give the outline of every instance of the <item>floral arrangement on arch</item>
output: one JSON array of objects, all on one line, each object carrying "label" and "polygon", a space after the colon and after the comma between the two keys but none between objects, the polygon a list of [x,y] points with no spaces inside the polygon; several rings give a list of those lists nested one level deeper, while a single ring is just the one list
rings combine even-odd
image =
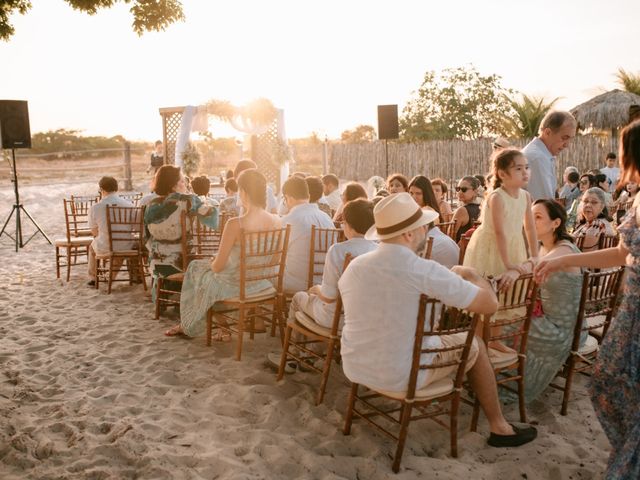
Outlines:
[{"label": "floral arrangement on arch", "polygon": [[189,142],[189,143],[183,152],[181,156],[183,168],[184,171],[187,176],[191,176],[197,173],[199,168],[200,162],[200,154],[196,147],[193,143]]},{"label": "floral arrangement on arch", "polygon": [[215,116],[224,121],[231,122],[239,117],[257,126],[269,126],[276,118],[277,110],[269,100],[264,98],[259,98],[241,107],[234,106],[228,101],[212,99],[206,105],[208,114]]}]

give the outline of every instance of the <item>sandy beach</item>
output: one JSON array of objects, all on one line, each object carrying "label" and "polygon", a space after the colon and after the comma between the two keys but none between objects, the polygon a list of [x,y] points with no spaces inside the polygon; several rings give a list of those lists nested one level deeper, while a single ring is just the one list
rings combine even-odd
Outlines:
[{"label": "sandy beach", "polygon": [[[538,440],[519,449],[496,449],[486,446],[487,422],[481,417],[479,433],[468,433],[471,408],[461,407],[459,459],[450,458],[448,432],[431,422],[412,424],[399,475],[390,472],[394,442],[356,421],[351,436],[341,434],[348,384],[339,367],[333,369],[324,405],[313,406],[319,375],[299,372],[277,383],[274,371],[264,364],[267,353],[280,347],[278,339],[259,335],[254,342],[247,340],[241,363],[232,358],[233,344],[223,343],[207,348],[202,338],[188,340],[164,337],[162,331],[172,324],[170,317],[154,321],[152,304],[139,285],[116,284],[112,295],[87,287],[85,266],[74,267],[70,283],[56,279],[54,249],[38,236],[16,254],[11,240],[4,235],[0,240],[0,479],[27,479],[379,479],[600,479],[604,471],[610,447],[590,405],[584,376],[577,379],[567,417],[559,415],[561,394],[550,389],[528,408],[529,420],[539,425]],[[21,187],[23,204],[52,238],[64,234],[63,196],[96,193],[96,182]],[[4,182],[0,189],[0,219],[5,219],[14,201],[12,187]],[[507,419],[517,420],[517,407],[505,407]],[[26,238],[34,228],[25,221]]]}]

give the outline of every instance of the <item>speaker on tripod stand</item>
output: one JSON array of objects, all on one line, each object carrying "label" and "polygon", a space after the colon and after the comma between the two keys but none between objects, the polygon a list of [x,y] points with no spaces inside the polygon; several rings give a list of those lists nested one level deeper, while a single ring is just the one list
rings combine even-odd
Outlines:
[{"label": "speaker on tripod stand", "polygon": [[[0,236],[5,235],[14,240],[16,252],[27,244],[39,232],[51,245],[51,241],[48,237],[20,202],[15,153],[16,149],[31,147],[31,140],[28,109],[27,101],[11,100],[0,100],[0,142],[3,149],[11,149],[12,153],[11,157],[12,181],[14,185],[15,203],[0,232]],[[23,241],[21,218],[22,211],[37,229],[27,240]],[[14,213],[16,225],[15,236],[11,236],[6,229]]]}]

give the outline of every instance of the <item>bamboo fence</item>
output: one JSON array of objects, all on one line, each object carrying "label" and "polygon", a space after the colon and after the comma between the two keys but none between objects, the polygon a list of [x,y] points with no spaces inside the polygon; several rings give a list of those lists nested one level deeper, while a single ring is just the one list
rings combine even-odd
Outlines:
[{"label": "bamboo fence", "polygon": [[[449,181],[456,180],[466,175],[485,174],[490,171],[490,156],[492,152],[492,139],[468,140],[441,140],[412,143],[388,143],[389,173],[401,173],[410,178],[415,175],[421,174],[431,178],[439,177]],[[385,142],[377,141],[372,143],[354,144],[336,143],[329,145],[329,171],[344,179],[364,181],[375,175],[386,177]],[[558,181],[561,182],[564,169],[568,166],[576,166],[580,172],[603,167],[606,154],[610,152],[617,152],[617,139],[613,139],[609,136],[589,136],[577,136],[567,149],[560,153],[557,159],[557,167]],[[514,139],[511,143],[520,149],[530,141],[525,139]]]}]

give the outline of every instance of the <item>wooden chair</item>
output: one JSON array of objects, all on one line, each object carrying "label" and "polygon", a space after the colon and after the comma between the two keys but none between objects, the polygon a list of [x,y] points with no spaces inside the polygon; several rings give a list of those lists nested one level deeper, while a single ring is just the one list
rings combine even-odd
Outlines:
[{"label": "wooden chair", "polygon": [[[602,236],[605,234],[601,234],[597,236],[588,235],[590,236],[582,235],[574,236],[575,244],[583,253],[586,252],[594,251],[599,249],[600,242],[602,242]],[[588,238],[591,241],[586,242]]]},{"label": "wooden chair", "polygon": [[431,259],[432,250],[433,246],[433,242],[434,238],[429,236],[427,236],[424,249],[420,252],[420,256],[425,259]]},{"label": "wooden chair", "polygon": [[[56,272],[57,278],[60,278],[60,271],[61,267],[66,267],[66,281],[70,282],[70,276],[71,266],[88,264],[89,247],[92,243],[93,237],[89,236],[81,236],[76,234],[86,223],[86,219],[82,221],[82,227],[78,228],[78,221],[76,215],[74,215],[73,200],[63,199],[64,204],[66,236],[63,238],[55,239],[54,241],[56,260]],[[88,260],[78,264],[78,257],[84,257]],[[66,257],[66,263],[62,264],[61,259]],[[64,249],[64,253],[60,252]]]},{"label": "wooden chair", "polygon": [[609,235],[601,234],[598,244],[598,250],[609,248],[617,247],[619,242],[619,235]]},{"label": "wooden chair", "polygon": [[450,221],[448,222],[444,222],[437,225],[437,226],[440,230],[451,238],[455,241],[455,223],[454,221]]},{"label": "wooden chair", "polygon": [[332,245],[339,242],[342,234],[342,229],[332,229],[320,228],[312,224],[311,229],[308,277],[308,288],[310,288],[315,284],[321,284],[326,253]]},{"label": "wooden chair", "polygon": [[[339,294],[335,304],[335,310],[331,328],[327,328],[320,325],[302,311],[297,311],[294,319],[288,318],[284,339],[283,350],[279,367],[277,381],[281,380],[284,374],[285,366],[288,359],[292,359],[312,370],[322,374],[321,384],[316,399],[316,405],[322,403],[330,372],[331,363],[334,358],[334,354],[337,354],[335,358],[339,358],[340,340],[339,328],[343,307],[341,298]],[[343,266],[343,273],[352,259],[351,254],[347,254]],[[319,351],[309,347],[313,345],[323,345],[323,351]],[[314,365],[317,360],[323,360],[322,370]],[[295,332],[297,338],[292,337]]]},{"label": "wooden chair", "polygon": [[[466,364],[479,315],[470,315],[457,309],[445,306],[433,299],[421,294],[415,337],[411,370],[406,392],[394,392],[378,391],[367,387],[363,395],[358,392],[360,385],[353,382],[350,391],[343,434],[350,434],[353,417],[361,418],[398,442],[392,468],[394,472],[398,472],[407,436],[409,423],[415,420],[429,418],[450,430],[451,455],[457,458],[457,426],[460,397]],[[445,378],[421,388],[417,385],[418,372],[424,370],[432,371],[457,365],[455,379]],[[423,348],[423,337],[440,336],[462,333],[466,335],[466,342],[455,347]],[[440,354],[446,352],[457,352],[459,356],[456,360],[437,365],[424,363],[424,354]],[[399,432],[396,434],[384,427],[389,424],[399,424]],[[436,417],[449,415],[449,425]],[[411,416],[414,409],[418,410],[418,415]],[[450,408],[445,408],[446,402],[450,402]],[[363,406],[357,408],[358,403]],[[398,401],[399,407],[395,406]]]},{"label": "wooden chair", "polygon": [[[624,266],[610,271],[602,272],[587,271],[583,274],[583,278],[580,303],[573,334],[573,338],[570,353],[562,370],[558,375],[565,379],[563,386],[552,382],[550,386],[563,392],[561,414],[566,416],[572,384],[575,373],[582,373],[587,375],[596,359],[600,344],[608,329],[615,309],[623,277]],[[585,332],[589,334],[584,345],[580,347],[581,337]],[[596,336],[600,338],[599,342]]]},{"label": "wooden chair", "polygon": [[458,243],[459,249],[460,249],[459,254],[459,265],[462,265],[467,247],[470,240],[470,237],[465,236],[463,235]]},{"label": "wooden chair", "polygon": [[215,255],[218,251],[224,229],[226,222],[234,216],[229,213],[221,213],[219,216],[218,225],[215,229],[203,224],[198,216],[193,219],[192,241],[192,255],[202,258]]},{"label": "wooden chair", "polygon": [[118,192],[118,196],[119,196],[124,199],[127,200],[133,204],[133,206],[137,207],[139,202],[143,195],[141,192]]},{"label": "wooden chair", "polygon": [[[485,316],[482,326],[482,339],[487,347],[487,351],[495,373],[497,385],[517,394],[519,406],[520,422],[525,423],[526,419],[524,388],[524,376],[527,342],[535,299],[537,292],[532,273],[518,277],[509,291],[499,293],[498,298],[499,304],[498,313],[512,312],[513,318],[490,321],[490,317]],[[507,344],[514,349],[513,353],[500,352],[489,348],[490,341],[499,341]],[[471,431],[476,431],[480,409],[480,403],[475,399],[471,423]],[[517,383],[515,388],[507,384],[512,382]]]},{"label": "wooden chair", "polygon": [[[144,235],[143,218],[143,211],[141,207],[120,207],[107,205],[106,213],[109,236],[109,252],[96,254],[96,266],[97,272],[95,286],[98,290],[100,282],[107,275],[108,293],[111,293],[113,281],[128,281],[130,285],[136,280],[141,280],[145,291],[147,287],[144,274],[143,259],[143,239]],[[128,279],[116,279],[115,277],[125,262],[127,266]]]},{"label": "wooden chair", "polygon": [[91,207],[100,200],[98,196],[76,196],[72,195],[70,199],[71,205],[71,210],[72,218],[70,234],[74,237],[87,236],[92,236],[91,230],[88,224],[88,217]]},{"label": "wooden chair", "polygon": [[[240,240],[240,258],[239,293],[237,297],[226,299],[219,302],[207,311],[206,340],[207,347],[211,345],[213,327],[221,331],[237,335],[236,360],[241,360],[244,333],[248,332],[252,340],[256,332],[255,319],[261,319],[271,323],[271,333],[273,337],[277,324],[282,339],[284,335],[282,320],[282,308],[284,304],[283,281],[285,264],[290,231],[290,225],[285,228],[252,232],[241,231]],[[260,280],[269,280],[274,286],[251,295],[247,294],[247,285]],[[232,312],[238,315],[230,315]]]}]

